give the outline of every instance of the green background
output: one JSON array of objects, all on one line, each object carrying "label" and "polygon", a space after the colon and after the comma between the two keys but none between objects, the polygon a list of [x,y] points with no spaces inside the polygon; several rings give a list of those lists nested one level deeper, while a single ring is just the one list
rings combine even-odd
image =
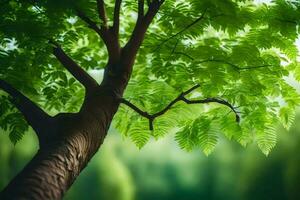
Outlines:
[{"label": "green background", "polygon": [[[300,199],[300,156],[299,152],[300,144],[300,116],[298,115],[295,125],[287,132],[282,128],[278,127],[278,143],[267,158],[254,143],[245,148],[235,142],[224,139],[220,139],[215,151],[207,157],[199,150],[188,152],[181,150],[172,138],[171,134],[165,138],[157,141],[152,141],[140,150],[127,138],[121,138],[121,134],[111,130],[102,147],[65,196],[65,200],[99,199],[104,200],[166,200],[170,199],[190,200],[194,199],[221,200],[254,200],[271,200]],[[29,131],[22,141],[13,146],[6,134],[1,131],[0,138],[0,190],[4,187],[15,174],[27,163],[37,150],[37,140],[33,132]]]}]

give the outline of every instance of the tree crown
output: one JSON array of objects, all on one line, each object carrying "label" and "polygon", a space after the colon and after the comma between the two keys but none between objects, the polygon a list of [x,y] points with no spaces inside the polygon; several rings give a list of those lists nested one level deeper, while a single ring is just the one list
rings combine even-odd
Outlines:
[{"label": "tree crown", "polygon": [[[205,154],[210,154],[216,145],[221,133],[245,146],[254,140],[263,153],[268,154],[276,142],[276,126],[280,123],[289,129],[295,117],[295,109],[300,103],[299,95],[290,82],[291,78],[300,81],[300,68],[297,61],[298,51],[296,44],[300,19],[300,4],[296,1],[275,0],[268,3],[262,3],[258,1],[234,0],[166,0],[150,25],[135,62],[132,76],[123,98],[121,106],[113,122],[114,126],[123,134],[131,138],[140,149],[151,137],[158,138],[170,132],[175,133],[175,139],[181,148],[188,150],[200,147]],[[12,0],[0,2],[0,36],[1,40],[0,53],[0,78],[7,81],[42,107],[49,113],[66,112],[77,112],[84,98],[84,89],[61,65],[53,54],[53,45],[61,47],[84,69],[92,75],[97,70],[101,71],[106,65],[110,51],[99,38],[97,32],[103,27],[114,27],[114,23],[120,23],[119,34],[120,46],[123,47],[129,39],[140,15],[144,15],[157,0],[140,1],[124,0],[120,6],[120,22],[113,21],[118,1],[106,1],[106,11],[101,10],[99,2],[82,0],[74,2],[69,0],[28,1]],[[3,91],[0,98],[0,128],[8,131],[12,142],[16,143],[22,136],[28,127],[22,116],[10,102],[10,98]],[[145,6],[142,10],[141,3]]]}]

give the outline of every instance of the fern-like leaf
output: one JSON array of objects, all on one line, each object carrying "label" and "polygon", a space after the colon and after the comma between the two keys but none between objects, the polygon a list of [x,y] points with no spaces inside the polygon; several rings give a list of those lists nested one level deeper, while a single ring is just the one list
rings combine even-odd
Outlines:
[{"label": "fern-like leaf", "polygon": [[272,125],[267,125],[264,131],[259,131],[256,133],[257,141],[258,146],[263,153],[267,156],[274,147],[276,144],[277,137],[276,132],[277,132],[276,127],[275,127]]}]

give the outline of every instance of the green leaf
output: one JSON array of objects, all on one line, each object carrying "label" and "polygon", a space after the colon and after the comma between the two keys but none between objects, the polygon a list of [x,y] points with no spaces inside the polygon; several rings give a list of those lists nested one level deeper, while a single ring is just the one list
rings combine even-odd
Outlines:
[{"label": "green leaf", "polygon": [[264,131],[260,131],[256,132],[257,142],[258,146],[263,153],[267,156],[274,147],[275,147],[277,138],[277,131],[276,127],[273,126],[275,125],[268,125],[265,129]]},{"label": "green leaf", "polygon": [[[181,148],[188,150],[199,148],[206,154],[210,154],[217,144],[219,131],[229,139],[236,141],[244,146],[255,141],[266,155],[274,146],[274,135],[270,134],[265,126],[278,119],[287,129],[292,126],[295,116],[295,110],[300,104],[300,96],[295,87],[289,85],[287,77],[294,76],[296,81],[300,81],[299,52],[297,45],[300,18],[298,1],[275,0],[268,4],[259,4],[255,1],[234,0],[166,0],[149,27],[133,63],[132,73],[123,97],[145,112],[154,114],[162,110],[183,92],[197,84],[201,86],[185,98],[196,100],[212,98],[228,101],[241,117],[240,123],[236,123],[235,116],[228,106],[212,103],[191,105],[181,101],[172,106],[163,116],[157,117],[154,121],[154,130],[149,132],[149,122],[122,104],[113,120],[113,124],[120,133],[129,138],[140,148],[153,137],[157,139],[177,130],[175,138]],[[99,35],[76,16],[77,7],[97,24],[101,23],[98,15],[96,1],[53,0],[49,1],[10,1],[0,6],[1,27],[0,34],[0,78],[8,82],[48,112],[55,114],[59,112],[79,112],[85,97],[84,87],[66,70],[53,54],[53,46],[49,44],[49,38],[59,43],[62,48],[83,70],[91,70],[100,76],[95,76],[99,81],[109,58],[105,43],[99,41]],[[10,132],[13,143],[19,140],[26,129],[20,121],[20,116],[15,115],[14,107],[7,99],[0,97],[0,127]],[[136,1],[123,1],[120,19],[120,46],[124,47],[128,41],[136,24],[136,14],[138,6]],[[114,4],[108,1],[106,6],[109,19],[113,17]],[[112,85],[121,80],[113,80]],[[0,95],[7,95],[4,91]]]},{"label": "green leaf", "polygon": [[199,117],[192,121],[190,121],[180,131],[176,133],[175,138],[181,148],[189,151],[195,148],[196,147],[200,148],[204,153],[205,155],[209,155],[214,149],[217,143],[218,139],[219,128],[216,124],[206,117]]},{"label": "green leaf", "polygon": [[279,112],[280,121],[284,127],[285,128],[288,130],[289,130],[293,123],[295,119],[295,110],[288,107],[282,107]]},{"label": "green leaf", "polygon": [[128,135],[137,147],[140,149],[149,141],[151,133],[150,134],[149,126],[147,122],[147,120],[145,120],[141,119],[143,120],[138,120],[134,127],[132,125],[128,131]]}]

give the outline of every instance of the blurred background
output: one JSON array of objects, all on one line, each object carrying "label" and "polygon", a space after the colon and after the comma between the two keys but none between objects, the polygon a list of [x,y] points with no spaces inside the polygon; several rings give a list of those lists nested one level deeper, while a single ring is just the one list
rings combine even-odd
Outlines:
[{"label": "blurred background", "polygon": [[[278,127],[278,144],[267,158],[254,144],[244,148],[235,142],[221,139],[213,153],[207,157],[199,150],[188,152],[181,150],[174,141],[172,134],[158,141],[152,141],[139,151],[127,138],[123,137],[112,128],[102,147],[65,196],[65,200],[99,199],[104,200],[197,200],[201,199],[210,200],[291,200],[300,199],[300,113],[294,125],[288,132],[282,128]],[[29,131],[22,141],[13,146],[7,134],[1,131],[0,136],[0,191],[32,157],[37,150],[37,139],[33,132]]]}]

